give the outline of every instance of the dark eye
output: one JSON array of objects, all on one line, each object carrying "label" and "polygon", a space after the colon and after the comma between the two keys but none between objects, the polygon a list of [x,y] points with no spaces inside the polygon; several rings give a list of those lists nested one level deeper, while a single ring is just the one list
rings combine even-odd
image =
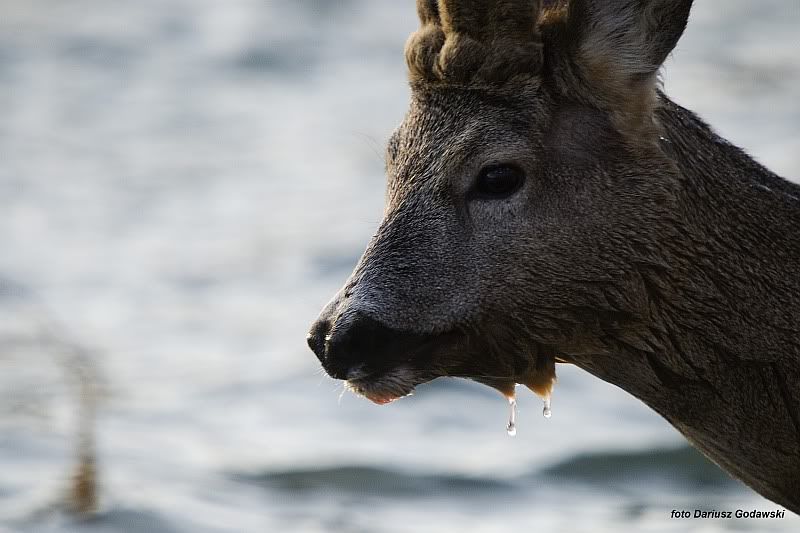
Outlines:
[{"label": "dark eye", "polygon": [[522,171],[516,167],[508,165],[497,165],[483,168],[478,177],[474,190],[475,196],[479,198],[492,199],[500,199],[508,197],[519,189],[524,181],[524,175]]}]

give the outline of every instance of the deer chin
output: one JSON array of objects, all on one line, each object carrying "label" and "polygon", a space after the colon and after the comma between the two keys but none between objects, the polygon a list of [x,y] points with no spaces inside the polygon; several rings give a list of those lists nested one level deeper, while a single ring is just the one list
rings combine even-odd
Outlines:
[{"label": "deer chin", "polygon": [[401,398],[412,394],[416,385],[429,381],[409,366],[403,365],[391,370],[377,374],[371,374],[348,379],[345,386],[349,390],[355,394],[366,398],[376,404],[383,405],[393,402]]}]

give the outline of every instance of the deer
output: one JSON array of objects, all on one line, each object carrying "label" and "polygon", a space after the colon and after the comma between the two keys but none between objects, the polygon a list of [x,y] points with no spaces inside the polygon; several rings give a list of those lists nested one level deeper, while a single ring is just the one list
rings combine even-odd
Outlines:
[{"label": "deer", "polygon": [[695,114],[672,101],[663,91],[659,72],[687,26],[692,0],[417,0],[420,28],[406,41],[405,54],[411,90],[410,108],[386,145],[386,204],[380,225],[349,278],[312,325],[306,340],[328,374],[377,404],[389,403],[412,392],[416,386],[443,376],[468,378],[510,395],[517,383],[547,396],[554,381],[556,364],[571,364],[632,394],[664,418],[704,455],[758,493],[793,512],[800,510],[800,186],[776,175],[716,133]]}]

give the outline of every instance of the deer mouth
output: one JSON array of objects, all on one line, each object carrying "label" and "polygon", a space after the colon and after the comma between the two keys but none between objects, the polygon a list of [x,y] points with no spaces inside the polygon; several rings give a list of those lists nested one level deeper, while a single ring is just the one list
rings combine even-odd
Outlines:
[{"label": "deer mouth", "polygon": [[441,377],[448,377],[472,380],[495,389],[508,398],[513,397],[516,384],[523,384],[542,397],[548,396],[555,381],[556,351],[551,347],[537,344],[531,358],[486,357],[491,351],[485,346],[473,353],[485,354],[481,357],[464,357],[473,352],[453,333],[434,337],[420,343],[392,365],[377,369],[366,364],[360,364],[350,369],[346,377],[345,389],[378,405],[385,405],[412,394],[417,386]]},{"label": "deer mouth", "polygon": [[345,389],[364,397],[378,405],[385,405],[412,394],[416,386],[425,383],[444,374],[437,373],[432,363],[452,341],[452,334],[423,335],[413,334],[402,334],[392,338],[393,342],[382,350],[376,351],[367,361],[352,367],[346,373]]}]

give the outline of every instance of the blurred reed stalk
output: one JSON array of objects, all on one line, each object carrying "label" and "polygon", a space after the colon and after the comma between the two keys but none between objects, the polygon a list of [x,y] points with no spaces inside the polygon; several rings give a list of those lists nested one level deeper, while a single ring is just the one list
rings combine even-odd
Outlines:
[{"label": "blurred reed stalk", "polygon": [[67,370],[75,380],[78,393],[77,434],[76,464],[68,497],[68,506],[75,513],[82,516],[89,516],[98,510],[98,487],[95,436],[97,397],[97,380],[91,360],[83,350],[74,350],[76,356],[70,361],[65,361]]},{"label": "blurred reed stalk", "polygon": [[62,369],[64,377],[74,391],[77,399],[76,412],[76,443],[74,472],[69,476],[70,484],[67,491],[66,506],[67,510],[82,517],[87,517],[97,511],[99,498],[97,461],[96,456],[96,419],[99,394],[99,380],[94,358],[90,352],[79,343],[69,339],[65,332],[65,328],[59,326],[35,291],[19,283],[0,277],[0,301],[5,300],[13,305],[22,305],[20,311],[30,313],[37,330],[33,340],[40,345],[43,352],[53,355],[57,363]]}]

